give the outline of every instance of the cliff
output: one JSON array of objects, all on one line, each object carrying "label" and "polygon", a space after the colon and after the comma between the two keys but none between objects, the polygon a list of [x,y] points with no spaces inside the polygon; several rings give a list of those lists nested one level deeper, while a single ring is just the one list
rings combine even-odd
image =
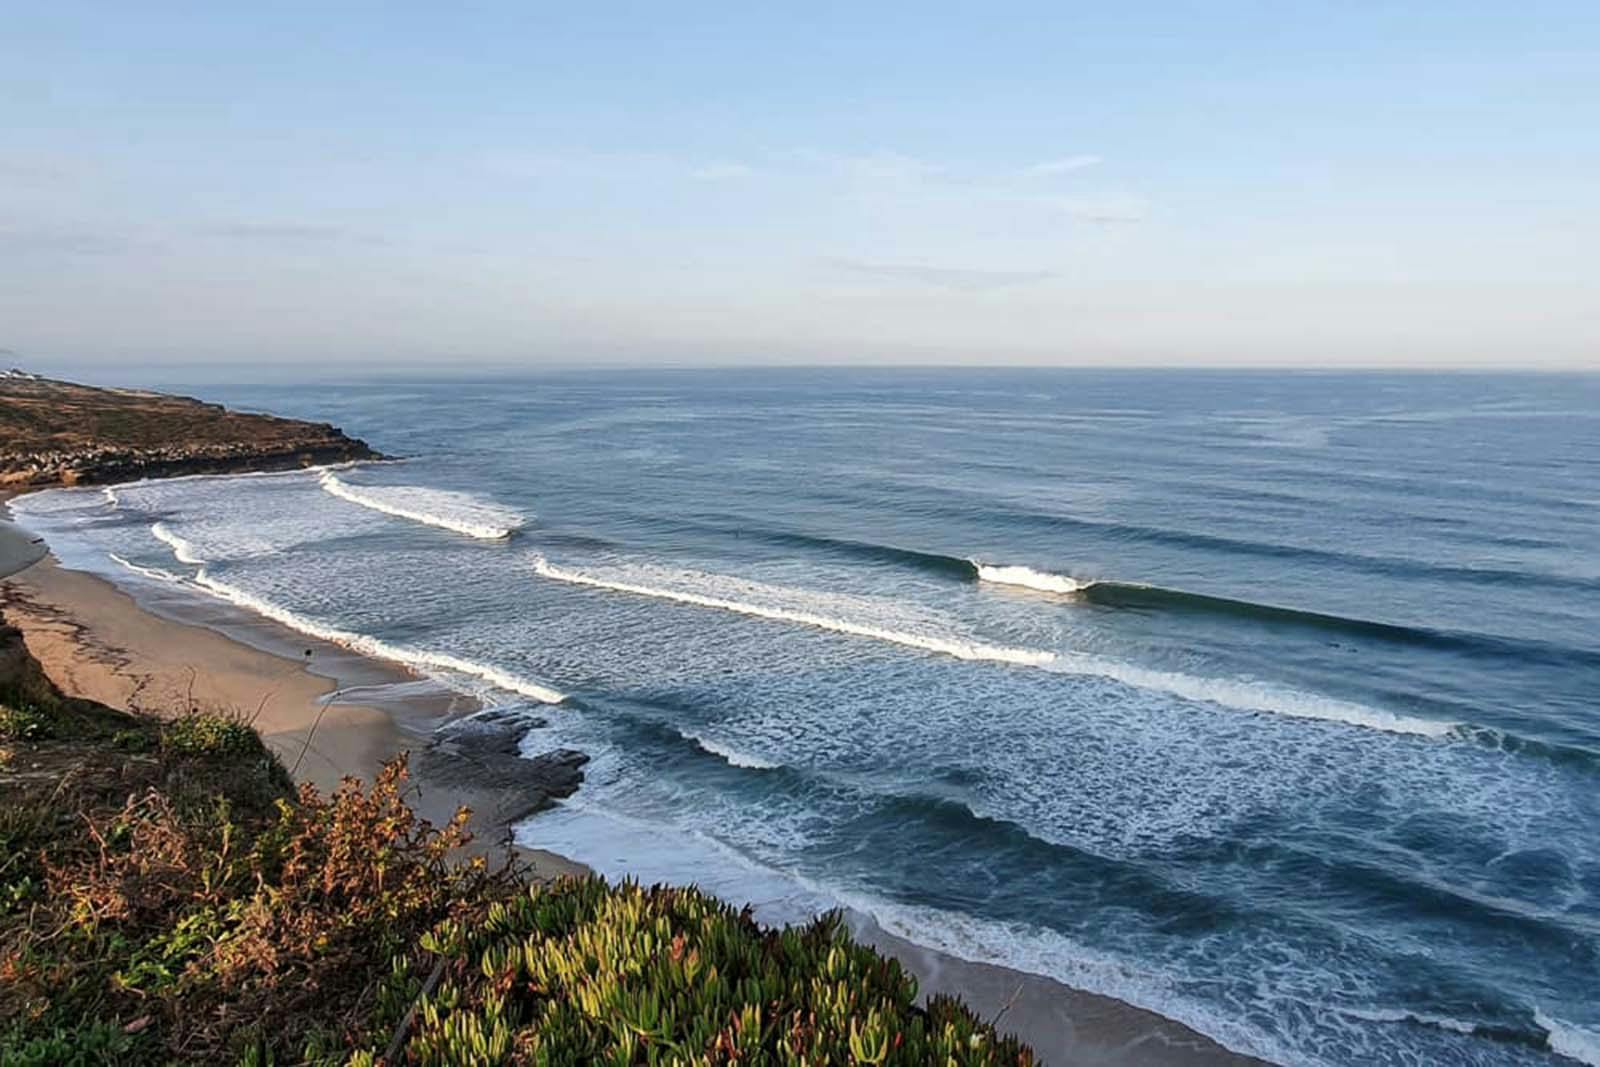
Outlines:
[{"label": "cliff", "polygon": [[116,482],[151,477],[297,468],[311,465],[382,457],[363,442],[346,436],[333,425],[238,412],[187,397],[132,390],[106,389],[27,376],[0,375],[0,488]]}]

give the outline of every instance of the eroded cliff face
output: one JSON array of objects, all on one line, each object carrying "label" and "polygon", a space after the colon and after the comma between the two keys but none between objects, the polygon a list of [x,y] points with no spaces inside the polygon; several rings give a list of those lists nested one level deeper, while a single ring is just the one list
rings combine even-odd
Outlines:
[{"label": "eroded cliff face", "polygon": [[17,488],[55,484],[88,484],[177,475],[284,469],[382,457],[363,442],[349,437],[333,425],[236,412],[191,398],[141,391],[106,389],[36,378],[8,376],[0,379],[0,486]]}]

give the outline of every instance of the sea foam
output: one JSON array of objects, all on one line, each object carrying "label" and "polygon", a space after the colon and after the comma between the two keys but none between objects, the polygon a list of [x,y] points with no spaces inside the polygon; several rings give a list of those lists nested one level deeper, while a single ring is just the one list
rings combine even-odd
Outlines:
[{"label": "sea foam", "polygon": [[547,704],[556,704],[565,700],[565,695],[549,687],[498,668],[453,655],[405,646],[324,624],[211,577],[202,569],[194,578],[194,585],[217,597],[270,619],[298,632],[347,648],[358,653],[399,663],[427,673],[432,669],[475,677],[501,690],[517,693]]},{"label": "sea foam", "polygon": [[1586,1030],[1552,1017],[1536,1009],[1535,1021],[1547,1034],[1548,1043],[1552,1052],[1591,1067],[1600,1067],[1600,1034],[1592,1030]]},{"label": "sea foam", "polygon": [[[1049,664],[1055,657],[1053,652],[1006,647],[936,635],[916,633],[863,624],[808,611],[735,600],[678,589],[646,585],[558,568],[541,557],[534,557],[535,572],[549,579],[709,608],[879,640],[968,660],[981,660],[1029,666]],[[684,578],[715,581],[716,576],[685,572]]]},{"label": "sea foam", "polygon": [[684,737],[693,742],[706,752],[719,757],[731,766],[748,769],[769,770],[780,768],[781,764],[743,753],[719,742],[715,742],[700,735],[685,733]]},{"label": "sea foam", "polygon": [[[797,624],[962,658],[1027,666],[1069,675],[1100,677],[1142,690],[1163,692],[1189,701],[1208,703],[1242,711],[1318,720],[1396,733],[1442,738],[1459,729],[1457,723],[1400,715],[1364,705],[1252,681],[1205,677],[1141,667],[1104,657],[999,646],[942,635],[911,632],[852,621],[814,612],[614,578],[557,567],[542,557],[534,557],[534,569],[540,576],[560,581]],[[681,579],[709,583],[733,581],[695,572],[681,572]]]},{"label": "sea foam", "polygon": [[153,580],[171,584],[184,584],[184,579],[178,575],[158,568],[145,567],[130,561],[114,552],[107,552],[108,558],[132,573]]},{"label": "sea foam", "polygon": [[1069,653],[1049,664],[1046,668],[1064,674],[1107,678],[1135,688],[1163,692],[1188,700],[1219,705],[1243,711],[1325,721],[1395,733],[1441,738],[1457,733],[1460,723],[1402,715],[1364,705],[1254,681],[1204,677],[1144,667],[1102,657]]},{"label": "sea foam", "polygon": [[319,481],[325,491],[338,498],[365,508],[484,540],[504,540],[525,523],[525,517],[514,510],[478,499],[466,493],[416,486],[355,486],[341,479],[331,471],[323,471]]},{"label": "sea foam", "polygon": [[198,554],[198,550],[190,541],[175,533],[164,522],[156,522],[149,529],[154,538],[169,546],[178,562],[194,566],[203,566],[207,561]]},{"label": "sea foam", "polygon": [[1018,586],[1044,592],[1063,594],[1071,594],[1079,592],[1089,584],[1067,576],[1038,571],[1019,565],[987,565],[974,561],[978,577],[981,582]]}]

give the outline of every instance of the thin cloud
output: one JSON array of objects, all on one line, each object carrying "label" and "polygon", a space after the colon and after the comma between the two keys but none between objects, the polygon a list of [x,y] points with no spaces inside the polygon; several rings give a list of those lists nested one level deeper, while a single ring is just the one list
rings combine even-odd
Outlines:
[{"label": "thin cloud", "polygon": [[311,224],[235,222],[201,226],[195,231],[203,235],[231,240],[253,241],[284,244],[318,244],[341,243],[373,245],[387,243],[384,238],[338,226]]},{"label": "thin cloud", "polygon": [[151,247],[150,243],[127,233],[111,230],[86,230],[54,227],[12,226],[0,225],[0,250],[18,254],[45,255],[53,254],[98,256],[118,254]]},{"label": "thin cloud", "polygon": [[1026,177],[1042,177],[1055,176],[1074,172],[1098,165],[1103,162],[1103,158],[1097,155],[1081,154],[1037,163],[1023,169],[1021,173]]},{"label": "thin cloud", "polygon": [[947,168],[927,160],[897,152],[883,150],[860,154],[841,154],[804,149],[786,153],[785,158],[798,165],[804,171],[833,175],[847,179],[868,182],[897,183],[912,183],[930,180],[947,175]]},{"label": "thin cloud", "polygon": [[829,260],[830,265],[843,271],[923,284],[956,291],[979,292],[1030,284],[1046,280],[1055,276],[1053,272],[938,267],[925,265],[876,263],[845,259]]},{"label": "thin cloud", "polygon": [[1052,198],[1044,202],[1081,221],[1102,224],[1124,224],[1141,222],[1148,216],[1148,208],[1144,201],[1127,196],[1113,196],[1101,198]]},{"label": "thin cloud", "polygon": [[738,163],[713,163],[691,170],[691,177],[703,181],[732,181],[753,177],[757,172],[753,167]]}]

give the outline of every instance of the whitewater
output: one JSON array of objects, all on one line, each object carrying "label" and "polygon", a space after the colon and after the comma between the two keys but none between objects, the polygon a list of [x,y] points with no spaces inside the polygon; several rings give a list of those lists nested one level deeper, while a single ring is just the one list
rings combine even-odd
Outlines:
[{"label": "whitewater", "polygon": [[[540,557],[532,558],[533,572],[552,580],[806,626],[968,660],[980,660],[1111,679],[1132,687],[1153,690],[1248,712],[1283,715],[1434,738],[1451,736],[1461,724],[1396,714],[1350,702],[1329,699],[1274,686],[1231,679],[1196,677],[1177,672],[1154,670],[1070,651],[1063,652],[1007,647],[940,634],[908,632],[825,615],[802,609],[738,600],[682,588],[657,586],[561,568]],[[796,596],[799,591],[775,589],[716,575],[684,573],[675,576],[684,584],[735,586],[780,598]],[[1020,567],[1008,567],[1006,577],[997,580],[1051,590],[1051,582],[1071,582]]]},{"label": "whitewater", "polygon": [[979,580],[985,582],[1023,587],[1037,591],[1062,594],[1074,594],[1083,590],[1087,584],[1071,577],[1036,570],[1020,565],[987,565],[974,562]]},{"label": "whitewater", "polygon": [[417,486],[354,486],[329,471],[322,474],[319,483],[324,491],[342,500],[385,514],[440,528],[481,540],[505,540],[526,523],[526,517],[513,510],[480,500],[467,493]]}]

